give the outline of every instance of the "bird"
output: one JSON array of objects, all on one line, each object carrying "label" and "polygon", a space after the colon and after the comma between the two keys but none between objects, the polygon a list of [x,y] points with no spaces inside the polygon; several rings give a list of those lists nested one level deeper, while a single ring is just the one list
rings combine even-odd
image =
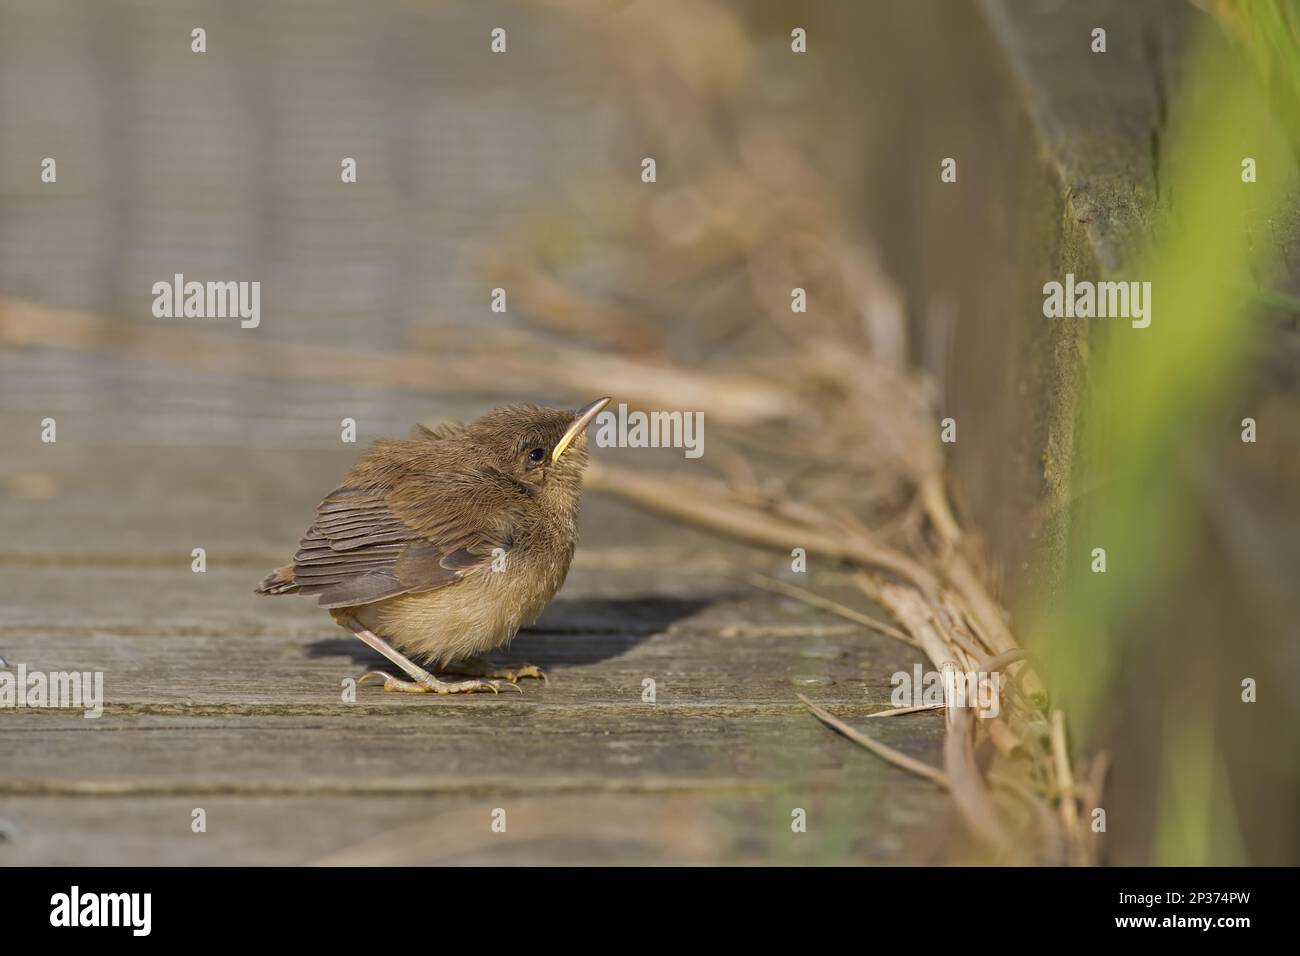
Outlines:
[{"label": "bird", "polygon": [[582,476],[587,463],[586,428],[611,399],[605,396],[573,411],[521,403],[501,405],[473,422],[419,426],[413,438],[378,440],[356,461],[341,484],[322,499],[292,561],[272,571],[255,590],[259,595],[311,595],[339,624],[402,670],[406,679],[378,669],[362,674],[357,683],[377,677],[387,692],[450,694],[519,690],[519,678],[546,678],[534,664],[497,668],[479,657],[510,642],[520,628],[533,623],[563,584],[575,551]]}]

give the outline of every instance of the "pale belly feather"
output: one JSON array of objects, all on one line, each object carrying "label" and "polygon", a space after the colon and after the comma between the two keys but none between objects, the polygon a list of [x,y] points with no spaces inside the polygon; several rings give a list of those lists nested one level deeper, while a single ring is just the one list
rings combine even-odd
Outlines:
[{"label": "pale belly feather", "polygon": [[487,567],[474,571],[456,583],[431,591],[400,596],[343,611],[407,656],[442,665],[468,657],[483,654],[508,643],[519,629],[534,622],[565,580],[569,561],[555,562],[536,574],[510,574],[511,568],[496,573]]}]

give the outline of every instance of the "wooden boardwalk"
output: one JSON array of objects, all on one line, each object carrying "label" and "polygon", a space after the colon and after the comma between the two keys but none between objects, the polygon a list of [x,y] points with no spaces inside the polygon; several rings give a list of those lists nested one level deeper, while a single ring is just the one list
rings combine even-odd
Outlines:
[{"label": "wooden boardwalk", "polygon": [[[261,574],[291,550],[311,509],[359,449],[338,441],[339,409],[359,402],[351,391],[312,386],[312,411],[301,414],[302,386],[198,376],[179,389],[170,370],[75,352],[7,349],[0,353],[0,422],[8,442],[0,458],[0,657],[37,671],[103,671],[106,703],[98,720],[65,710],[0,709],[0,864],[106,863],[918,861],[937,858],[950,831],[944,794],[861,751],[813,721],[794,695],[803,691],[851,719],[888,706],[890,673],[912,666],[908,650],[852,624],[753,589],[750,572],[780,573],[783,561],[660,521],[594,495],[585,502],[580,550],[568,583],[536,628],[520,636],[508,656],[546,666],[552,683],[526,682],[523,695],[443,699],[386,694],[369,685],[345,702],[343,682],[381,661],[305,599],[262,599],[251,592]],[[394,391],[361,402],[381,422],[475,413],[476,408]],[[943,721],[922,715],[881,722],[872,732],[909,753],[937,762]],[[48,415],[58,421],[57,443],[41,443],[39,422]],[[794,807],[808,811],[808,833],[791,832]],[[226,406],[252,389],[260,396],[243,412]],[[207,571],[191,571],[191,550],[205,548]],[[206,833],[190,831],[195,808],[206,811]],[[490,829],[496,809],[506,810],[506,833]],[[359,415],[362,439],[375,437],[367,416]],[[642,699],[646,680],[654,681],[655,703]],[[830,589],[833,574],[812,579]]]},{"label": "wooden boardwalk", "polygon": [[[0,658],[35,670],[104,672],[104,716],[0,707],[0,864],[423,862],[927,862],[946,859],[958,828],[942,791],[889,766],[820,726],[796,699],[801,691],[855,723],[889,704],[889,675],[920,660],[901,645],[828,615],[753,589],[748,575],[786,571],[787,562],[588,496],[576,563],[563,592],[508,656],[547,667],[552,682],[496,698],[442,699],[388,695],[368,686],[347,702],[343,683],[379,661],[306,600],[257,598],[251,588],[291,553],[315,506],[369,440],[405,433],[416,420],[474,416],[504,399],[559,400],[514,382],[475,398],[285,374],[254,343],[327,346],[397,360],[493,328],[481,264],[519,224],[565,248],[583,225],[529,217],[576,198],[612,168],[636,171],[643,137],[591,38],[543,4],[373,2],[51,4],[0,0],[0,297],[88,311],[115,323],[69,349],[14,346],[0,308]],[[167,325],[208,336],[194,351],[249,345],[245,360],[223,369],[120,353],[123,340],[149,345],[151,284],[180,272],[193,279],[262,281],[262,327]],[[900,750],[938,764],[943,720],[926,714],[873,722],[871,732]],[[897,36],[859,25],[851,62],[888,65]],[[675,453],[597,451],[619,465],[681,466]],[[484,54],[489,29],[510,27],[509,57]],[[813,566],[807,585],[833,592],[834,570]],[[358,158],[358,183],[339,185],[342,156]],[[39,182],[42,157],[58,158],[58,185]],[[208,53],[189,52],[190,29],[208,28]],[[357,420],[358,445],[339,442],[342,418]],[[43,419],[56,419],[58,442],[41,442]],[[785,38],[784,20],[760,17],[772,37]],[[192,549],[206,549],[207,571],[191,571]],[[807,811],[807,833],[791,832],[794,809]],[[847,8],[816,4],[826,25]],[[506,833],[493,832],[494,810],[505,810]],[[207,832],[190,829],[201,807]]]}]

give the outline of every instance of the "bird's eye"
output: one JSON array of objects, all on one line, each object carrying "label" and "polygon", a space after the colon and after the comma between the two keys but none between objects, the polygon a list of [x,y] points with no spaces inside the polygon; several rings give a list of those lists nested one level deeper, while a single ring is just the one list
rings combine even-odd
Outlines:
[{"label": "bird's eye", "polygon": [[542,463],[545,457],[545,450],[542,448],[535,448],[530,450],[527,457],[529,462],[535,465]]}]

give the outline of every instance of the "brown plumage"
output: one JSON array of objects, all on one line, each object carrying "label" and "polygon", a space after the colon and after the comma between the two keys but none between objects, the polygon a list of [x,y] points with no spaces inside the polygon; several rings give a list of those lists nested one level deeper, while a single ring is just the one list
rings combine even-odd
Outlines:
[{"label": "brown plumage", "polygon": [[258,594],[309,594],[339,622],[400,667],[414,680],[406,682],[379,672],[389,690],[447,693],[500,689],[495,679],[444,682],[408,659],[411,655],[432,663],[440,672],[507,678],[543,675],[531,665],[493,673],[474,657],[509,642],[520,628],[533,622],[562,585],[574,553],[582,472],[587,462],[585,428],[609,400],[603,398],[575,412],[522,404],[500,406],[471,424],[423,429],[416,439],[377,441],[355,464],[342,484],[322,500],[291,564],[276,569],[259,585]]}]

